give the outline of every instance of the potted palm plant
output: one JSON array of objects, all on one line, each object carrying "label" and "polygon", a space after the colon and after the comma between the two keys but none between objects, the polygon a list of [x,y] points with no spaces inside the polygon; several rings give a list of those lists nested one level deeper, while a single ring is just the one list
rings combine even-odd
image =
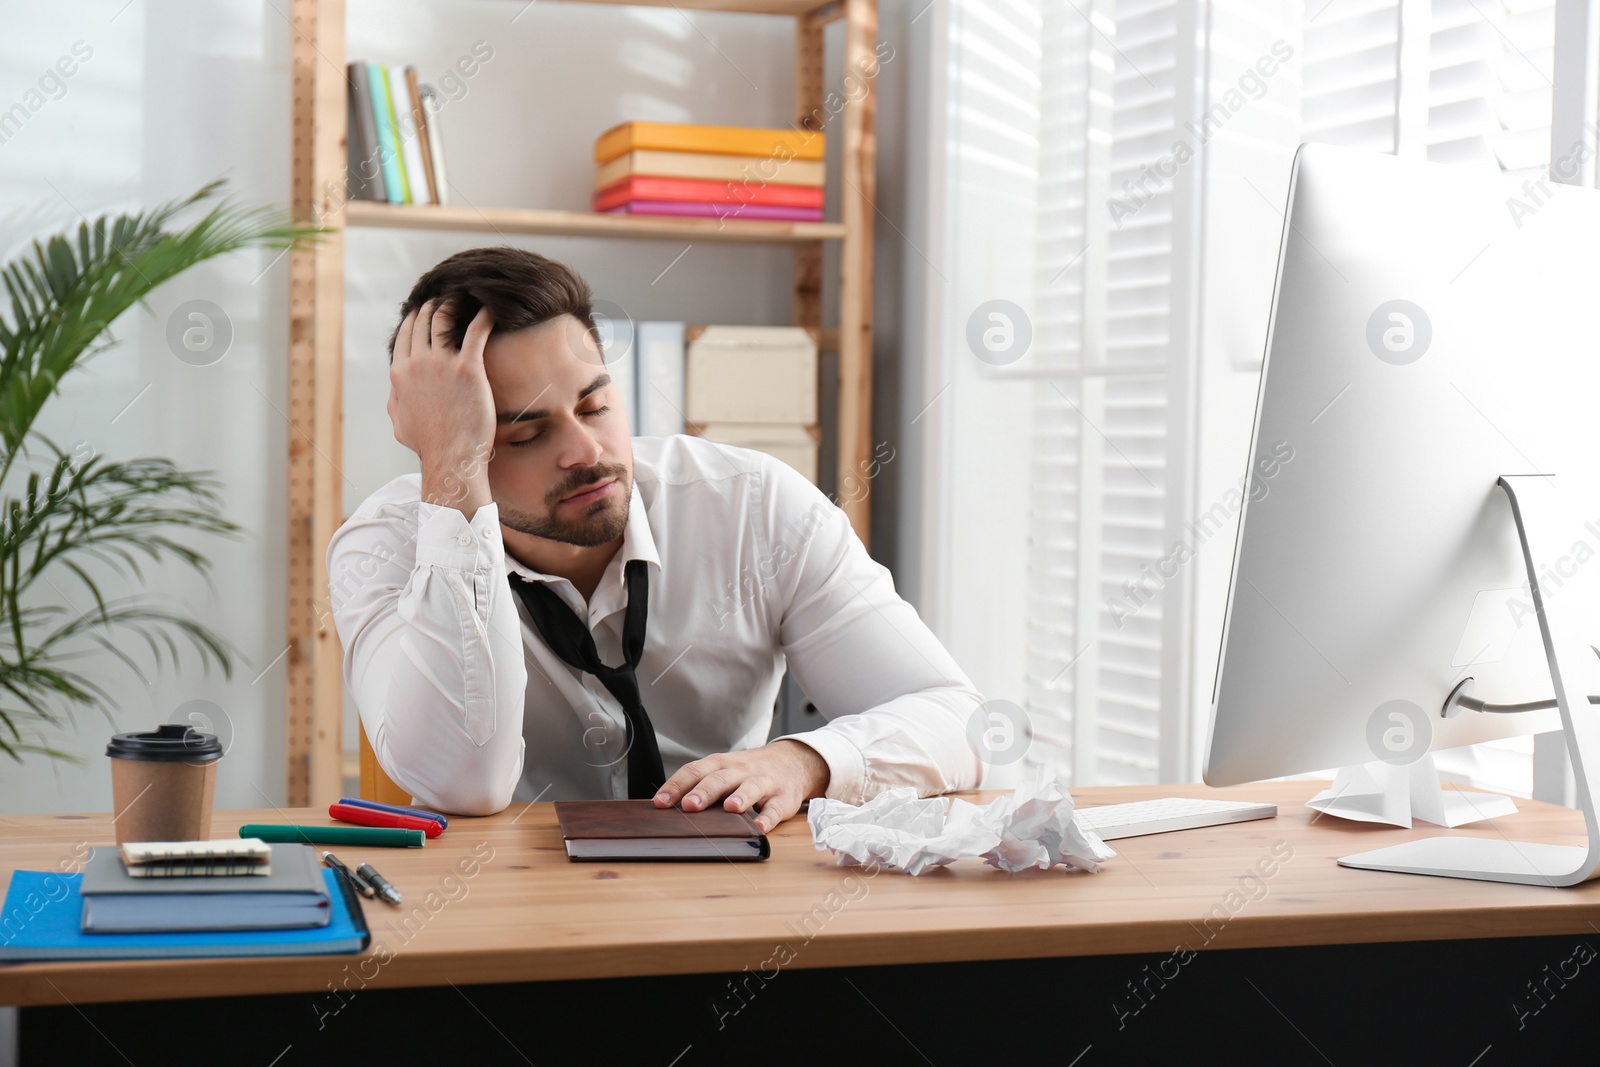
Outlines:
[{"label": "potted palm plant", "polygon": [[[19,762],[27,752],[71,760],[51,740],[52,732],[75,721],[75,712],[92,706],[109,715],[113,698],[82,666],[85,656],[102,649],[143,677],[136,651],[148,650],[158,670],[168,658],[176,667],[181,644],[191,646],[205,670],[214,664],[231,676],[231,645],[206,626],[137,595],[103,596],[108,579],[142,578],[141,565],[175,558],[205,574],[209,560],[175,534],[228,534],[238,529],[222,515],[218,481],[208,472],[185,471],[166,458],[113,459],[60,448],[33,426],[67,373],[114,343],[109,326],[161,284],[202,261],[246,247],[290,247],[318,233],[270,209],[244,208],[220,199],[221,183],[212,183],[193,195],[144,212],[101,217],[33,246],[0,270],[9,310],[0,306],[0,750]],[[82,585],[94,605],[81,611],[63,603],[55,577]],[[182,216],[204,212],[183,226]]]}]

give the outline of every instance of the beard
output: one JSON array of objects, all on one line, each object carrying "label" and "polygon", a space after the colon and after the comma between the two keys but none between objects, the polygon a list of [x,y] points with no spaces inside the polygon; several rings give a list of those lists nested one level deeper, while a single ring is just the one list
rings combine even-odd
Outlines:
[{"label": "beard", "polygon": [[[620,464],[598,464],[592,467],[574,471],[546,495],[544,513],[499,504],[499,522],[517,532],[585,548],[600,546],[621,537],[626,527],[632,487],[630,470]],[[617,491],[586,506],[578,516],[564,518],[559,513],[561,501],[613,476],[617,481]]]}]

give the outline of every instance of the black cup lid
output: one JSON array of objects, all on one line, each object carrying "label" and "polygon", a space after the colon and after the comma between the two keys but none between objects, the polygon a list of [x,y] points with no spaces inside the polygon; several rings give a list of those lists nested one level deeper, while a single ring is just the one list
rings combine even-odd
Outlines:
[{"label": "black cup lid", "polygon": [[203,762],[218,759],[223,755],[222,745],[216,735],[203,732],[181,723],[167,723],[159,725],[155,731],[115,734],[107,746],[107,756],[114,758],[152,761]]}]

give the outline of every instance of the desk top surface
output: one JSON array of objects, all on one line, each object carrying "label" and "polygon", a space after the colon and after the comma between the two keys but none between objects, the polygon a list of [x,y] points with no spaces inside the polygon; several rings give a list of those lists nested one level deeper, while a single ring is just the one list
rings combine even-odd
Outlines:
[{"label": "desk top surface", "polygon": [[[26,1005],[324,990],[356,975],[382,987],[475,983],[817,967],[1348,943],[1592,933],[1600,923],[1600,881],[1567,890],[1342,869],[1335,858],[1439,832],[1353,824],[1311,812],[1303,803],[1320,785],[1301,781],[1212,789],[1196,785],[1074,789],[1080,807],[1165,796],[1211,796],[1276,802],[1278,818],[1112,842],[1118,853],[1097,875],[1058,869],[1010,875],[969,860],[918,876],[837,867],[830,854],[815,851],[803,816],[784,822],[772,835],[772,859],[756,863],[575,863],[566,859],[551,803],[517,804],[494,817],[452,818],[449,831],[422,849],[338,848],[347,864],[370,861],[405,894],[402,907],[364,901],[373,944],[363,956],[0,964],[0,1004]],[[0,816],[0,878],[16,869],[77,870],[88,846],[111,842],[110,814]],[[1454,833],[1577,844],[1585,841],[1579,812],[1521,800],[1518,814]],[[212,836],[222,837],[242,822],[329,821],[314,810],[216,812]],[[979,802],[994,794],[961,794]]]}]

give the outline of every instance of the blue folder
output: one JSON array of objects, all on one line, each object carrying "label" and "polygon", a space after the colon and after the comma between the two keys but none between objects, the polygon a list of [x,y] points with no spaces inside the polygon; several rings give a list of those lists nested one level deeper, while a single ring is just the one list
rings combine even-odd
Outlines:
[{"label": "blue folder", "polygon": [[331,916],[327,926],[276,930],[113,933],[84,933],[80,928],[82,907],[81,874],[18,870],[13,873],[0,917],[0,961],[165,958],[299,955],[361,952],[368,946],[371,937],[358,900],[337,871],[323,870],[330,896]]}]

